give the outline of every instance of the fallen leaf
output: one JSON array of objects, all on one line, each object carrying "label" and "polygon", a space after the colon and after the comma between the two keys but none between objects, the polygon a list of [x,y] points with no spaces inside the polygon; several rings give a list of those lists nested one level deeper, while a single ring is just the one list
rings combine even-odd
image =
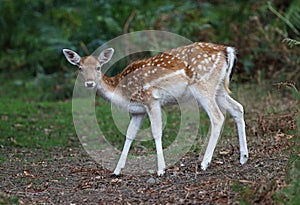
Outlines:
[{"label": "fallen leaf", "polygon": [[240,183],[248,183],[253,184],[256,183],[248,180],[247,180],[239,180]]},{"label": "fallen leaf", "polygon": [[216,161],[216,165],[217,164],[221,165],[225,163],[222,161]]},{"label": "fallen leaf", "polygon": [[25,175],[26,176],[32,176],[29,170],[24,170],[23,172]]},{"label": "fallen leaf", "polygon": [[115,178],[110,181],[114,183],[115,183],[123,181],[121,180],[123,179]]},{"label": "fallen leaf", "polygon": [[219,154],[222,155],[226,155],[230,154],[230,151],[228,150],[224,150],[226,151],[220,151]]},{"label": "fallen leaf", "polygon": [[29,170],[25,170],[22,172],[26,175],[25,176],[29,177],[36,178],[36,176],[32,174],[31,173]]}]

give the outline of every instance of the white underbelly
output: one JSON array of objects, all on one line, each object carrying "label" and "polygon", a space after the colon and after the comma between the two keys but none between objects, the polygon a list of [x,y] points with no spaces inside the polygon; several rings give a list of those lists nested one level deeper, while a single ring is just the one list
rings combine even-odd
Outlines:
[{"label": "white underbelly", "polygon": [[191,94],[187,86],[187,84],[183,83],[179,87],[177,83],[176,87],[171,85],[159,88],[153,91],[153,97],[159,100],[161,105],[164,106],[169,105],[176,104],[179,102],[186,101],[190,99],[191,98]]}]

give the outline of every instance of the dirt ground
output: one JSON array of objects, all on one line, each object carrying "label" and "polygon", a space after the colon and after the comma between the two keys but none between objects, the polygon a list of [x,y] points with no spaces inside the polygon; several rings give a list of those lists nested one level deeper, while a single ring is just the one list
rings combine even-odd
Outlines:
[{"label": "dirt ground", "polygon": [[[283,112],[266,114],[261,110],[253,106],[246,115],[249,152],[249,160],[243,167],[239,163],[239,155],[238,140],[236,139],[218,146],[215,152],[212,163],[206,171],[201,171],[198,153],[192,151],[173,166],[168,168],[164,177],[157,177],[156,174],[134,175],[123,175],[117,178],[111,176],[111,171],[104,169],[90,158],[82,148],[53,149],[46,153],[44,150],[12,147],[0,147],[1,156],[6,159],[0,166],[0,198],[17,195],[19,203],[24,204],[138,204],[240,204],[242,200],[252,204],[275,204],[273,193],[285,186],[285,176],[288,168],[287,163],[290,153],[287,149],[293,143],[290,139],[296,136],[287,134],[296,129],[296,124],[294,110],[296,103],[288,99],[281,103]],[[258,106],[263,109],[263,105]]]},{"label": "dirt ground", "polygon": [[[250,161],[242,167],[238,162],[238,148],[235,144],[216,149],[216,156],[207,171],[200,171],[198,156],[194,153],[190,153],[174,166],[168,168],[164,177],[158,177],[153,174],[138,176],[123,175],[117,178],[110,176],[111,172],[100,167],[81,149],[54,150],[46,155],[43,154],[43,150],[13,149],[2,148],[0,153],[11,160],[1,164],[1,192],[10,195],[15,195],[21,197],[19,201],[34,204],[44,203],[49,204],[94,204],[101,203],[136,204],[140,203],[153,204],[238,204],[239,199],[247,200],[254,203],[263,204],[273,203],[272,194],[285,185],[284,178],[286,171],[286,163],[288,159],[288,152],[281,152],[289,146],[288,136],[280,133],[276,138],[267,138],[250,142]],[[39,156],[40,160],[31,162]],[[246,186],[249,190],[243,190]]]}]

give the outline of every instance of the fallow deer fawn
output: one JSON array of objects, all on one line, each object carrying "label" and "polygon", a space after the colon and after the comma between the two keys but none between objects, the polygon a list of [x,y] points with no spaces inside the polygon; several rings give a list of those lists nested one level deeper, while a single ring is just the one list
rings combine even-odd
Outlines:
[{"label": "fallow deer fawn", "polygon": [[157,173],[159,176],[164,174],[165,170],[165,164],[162,146],[162,118],[161,107],[166,105],[175,104],[177,100],[182,100],[186,101],[190,98],[195,98],[208,114],[211,122],[211,134],[201,166],[204,171],[212,160],[213,153],[217,143],[224,121],[224,115],[227,110],[235,121],[237,126],[240,146],[240,163],[243,164],[248,160],[248,153],[245,130],[245,124],[243,114],[243,107],[229,95],[229,83],[234,67],[236,57],[234,48],[210,43],[197,42],[190,45],[179,47],[152,57],[142,60],[133,62],[128,66],[119,74],[113,77],[106,76],[101,70],[102,65],[111,60],[114,52],[114,48],[108,48],[101,52],[99,56],[93,56],[81,57],[74,51],[67,49],[62,49],[67,60],[72,64],[78,67],[85,80],[85,87],[96,89],[98,94],[109,102],[122,107],[127,110],[131,115],[131,120],[126,135],[126,140],[119,160],[114,172],[115,175],[119,175],[124,167],[130,147],[141,125],[147,113],[151,123],[151,128],[156,147],[158,168]]}]

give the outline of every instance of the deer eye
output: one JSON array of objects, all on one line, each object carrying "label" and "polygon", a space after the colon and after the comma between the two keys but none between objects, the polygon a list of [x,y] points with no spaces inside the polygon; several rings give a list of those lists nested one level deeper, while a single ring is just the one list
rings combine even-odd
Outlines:
[{"label": "deer eye", "polygon": [[97,66],[96,69],[97,71],[101,71],[101,67],[99,66]]},{"label": "deer eye", "polygon": [[82,66],[78,66],[78,69],[81,73],[82,69],[83,71]]}]

